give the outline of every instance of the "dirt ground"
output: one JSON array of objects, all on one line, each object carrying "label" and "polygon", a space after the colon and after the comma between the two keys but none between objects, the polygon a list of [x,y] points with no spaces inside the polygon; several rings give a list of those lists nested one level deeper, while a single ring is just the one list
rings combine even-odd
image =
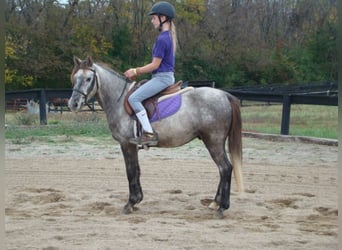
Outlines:
[{"label": "dirt ground", "polygon": [[309,249],[314,250],[337,249],[337,165],[338,147],[296,142],[280,142],[244,137],[243,142],[244,163],[243,170],[246,192],[242,195],[235,192],[236,187],[234,181],[230,209],[226,211],[223,219],[217,219],[213,211],[200,202],[214,196],[218,183],[218,171],[201,142],[197,140],[182,147],[171,149],[151,149],[147,151],[140,151],[140,162],[142,170],[141,180],[144,193],[144,199],[133,214],[123,215],[121,211],[127,199],[128,188],[123,159],[118,145],[110,139],[75,138],[60,137],[23,143],[6,141],[6,230],[6,249],[43,249],[47,250],[68,249],[247,249]]}]

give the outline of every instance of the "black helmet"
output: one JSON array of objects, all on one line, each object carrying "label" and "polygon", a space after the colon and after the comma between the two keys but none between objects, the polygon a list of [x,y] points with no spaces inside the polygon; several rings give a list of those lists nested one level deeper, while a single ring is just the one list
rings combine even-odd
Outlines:
[{"label": "black helmet", "polygon": [[153,5],[149,13],[149,15],[163,15],[169,18],[169,19],[173,19],[175,16],[175,9],[173,5],[167,2],[163,1],[162,1]]}]

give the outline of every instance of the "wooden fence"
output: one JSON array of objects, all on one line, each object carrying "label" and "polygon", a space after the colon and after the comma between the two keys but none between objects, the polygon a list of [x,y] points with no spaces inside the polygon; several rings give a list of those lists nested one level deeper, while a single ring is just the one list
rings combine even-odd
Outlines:
[{"label": "wooden fence", "polygon": [[[270,103],[283,103],[281,127],[280,133],[283,135],[289,135],[291,104],[298,104],[323,105],[338,106],[338,86],[337,82],[326,82],[322,83],[301,85],[290,85],[286,86],[282,85],[272,85],[248,87],[231,88],[229,89],[225,88],[223,90],[228,92],[239,98],[242,103],[245,100]],[[59,99],[62,101],[61,108],[67,105],[64,100],[71,97],[72,89],[33,89],[31,90],[26,90],[6,92],[5,97],[7,101],[18,99],[25,99],[29,100],[34,99],[39,101],[40,117],[40,125],[46,125],[47,123],[46,104],[55,99]],[[215,81],[211,80],[207,80],[205,81],[192,81],[184,82],[183,86],[187,86],[202,87],[206,86],[211,87],[215,87]]]},{"label": "wooden fence", "polygon": [[272,103],[283,103],[281,126],[280,134],[285,135],[289,135],[291,104],[298,104],[321,105],[338,106],[338,82],[326,82],[324,83],[318,83],[302,85],[290,85],[286,86],[282,85],[274,85],[259,87],[251,87],[228,89],[224,89],[238,98],[239,98],[242,103],[245,100]]},{"label": "wooden fence", "polygon": [[29,90],[25,90],[15,91],[6,92],[5,96],[6,102],[10,100],[23,99],[32,100],[36,100],[39,102],[39,106],[40,124],[42,125],[46,125],[47,123],[46,105],[49,101],[49,100],[54,98],[65,99],[70,98],[70,97],[72,93],[72,89],[57,89],[59,90],[53,89],[33,89]]}]

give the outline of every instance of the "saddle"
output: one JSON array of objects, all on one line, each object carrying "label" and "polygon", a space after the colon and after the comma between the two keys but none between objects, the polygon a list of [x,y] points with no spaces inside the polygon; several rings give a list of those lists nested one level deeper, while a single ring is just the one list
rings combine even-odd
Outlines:
[{"label": "saddle", "polygon": [[[148,116],[150,119],[157,110],[157,106],[158,100],[160,97],[168,95],[173,94],[181,90],[182,81],[181,80],[176,83],[170,86],[153,96],[143,101],[142,103],[146,110]],[[125,97],[124,103],[124,107],[126,111],[129,115],[133,115],[135,113],[134,112],[128,101],[129,96],[137,89],[148,81],[147,79],[144,79],[134,85],[128,92]]]}]

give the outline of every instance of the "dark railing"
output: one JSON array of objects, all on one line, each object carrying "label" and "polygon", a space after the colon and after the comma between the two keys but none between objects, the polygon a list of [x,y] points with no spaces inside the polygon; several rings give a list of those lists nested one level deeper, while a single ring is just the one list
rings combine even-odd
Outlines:
[{"label": "dark railing", "polygon": [[[241,103],[245,100],[270,103],[283,103],[281,129],[280,133],[283,135],[289,135],[291,104],[298,104],[323,105],[334,106],[338,106],[338,86],[337,82],[328,82],[326,83],[299,85],[291,85],[287,86],[281,85],[278,86],[274,85],[251,87],[244,87],[228,89],[221,89],[230,93],[240,99]],[[71,89],[33,89],[31,90],[26,90],[6,92],[5,100],[9,100],[19,98],[23,98],[39,100],[40,116],[40,125],[46,125],[47,123],[46,104],[53,98],[70,98],[72,91]],[[192,81],[184,82],[182,86],[207,87],[215,87],[215,81],[211,80],[207,80],[203,81]]]},{"label": "dark railing", "polygon": [[40,123],[41,125],[45,125],[47,124],[46,103],[47,105],[49,99],[56,98],[70,98],[70,97],[72,93],[72,89],[61,89],[57,90],[49,89],[30,89],[32,90],[28,90],[12,91],[6,92],[5,97],[6,100],[20,99],[37,100],[39,101],[39,107]]},{"label": "dark railing", "polygon": [[338,86],[337,82],[327,82],[324,83],[300,85],[278,86],[251,87],[227,89],[224,90],[239,98],[242,103],[245,100],[262,102],[273,103],[283,103],[281,126],[280,134],[284,135],[289,135],[291,104],[298,104],[321,105],[338,106]]},{"label": "dark railing", "polygon": [[182,85],[182,87],[190,86],[195,87],[210,87],[215,88],[216,81],[212,80],[200,80],[196,81],[184,81]]}]

